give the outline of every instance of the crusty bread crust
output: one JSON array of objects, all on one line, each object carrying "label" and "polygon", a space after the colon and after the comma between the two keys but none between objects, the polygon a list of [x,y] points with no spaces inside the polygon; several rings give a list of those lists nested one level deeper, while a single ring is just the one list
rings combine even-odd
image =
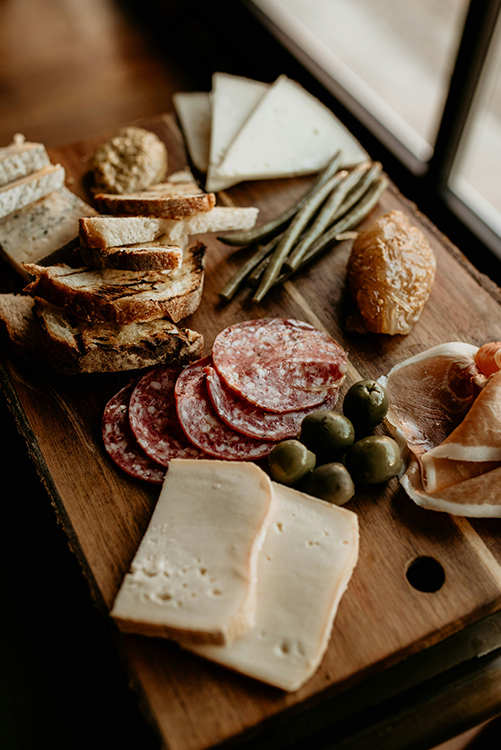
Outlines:
[{"label": "crusty bread crust", "polygon": [[205,193],[182,195],[159,195],[153,194],[117,195],[100,193],[95,196],[96,207],[102,213],[108,212],[114,215],[133,216],[147,216],[173,219],[185,216],[189,216],[202,211],[210,211],[215,206],[216,198],[215,193]]},{"label": "crusty bread crust", "polygon": [[202,242],[187,250],[181,268],[168,272],[153,271],[149,272],[123,271],[104,269],[73,268],[63,265],[44,267],[33,264],[25,264],[23,269],[36,278],[24,290],[27,294],[40,297],[72,313],[78,317],[91,322],[109,322],[122,325],[132,322],[140,322],[167,317],[175,323],[194,312],[200,304],[203,288],[206,249]]},{"label": "crusty bread crust", "polygon": [[81,247],[79,252],[83,263],[88,266],[96,268],[107,268],[137,271],[145,271],[158,270],[162,271],[180,268],[182,263],[182,248],[172,245],[162,245],[156,244],[149,246],[133,246],[100,248],[102,249]]}]

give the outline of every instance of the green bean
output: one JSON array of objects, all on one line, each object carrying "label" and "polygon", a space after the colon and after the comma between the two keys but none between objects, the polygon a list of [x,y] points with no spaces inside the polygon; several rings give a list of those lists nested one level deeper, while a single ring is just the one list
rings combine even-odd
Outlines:
[{"label": "green bean", "polygon": [[304,255],[300,264],[294,271],[287,272],[282,274],[277,277],[273,285],[282,283],[292,276],[296,272],[300,270],[316,257],[322,253],[328,246],[337,241],[337,237],[342,233],[355,228],[368,216],[379,200],[388,185],[388,181],[385,176],[381,176],[367,191],[363,197],[350,213],[343,217],[329,228],[330,229],[315,242]]},{"label": "green bean", "polygon": [[302,241],[295,246],[289,256],[285,261],[284,266],[285,271],[294,271],[299,265],[302,258],[308,249],[325,231],[332,222],[333,218],[345,199],[348,193],[357,186],[370,169],[370,165],[363,165],[354,169],[338,186],[332,193],[319,212],[311,228]]},{"label": "green bean", "polygon": [[271,287],[281,271],[284,262],[297,239],[308,222],[325,200],[344,177],[344,172],[333,177],[318,190],[304,205],[296,214],[288,227],[283,233],[263,274],[260,284],[253,297],[253,302],[260,302]]},{"label": "green bean", "polygon": [[258,267],[263,260],[267,260],[267,256],[272,252],[279,239],[275,238],[267,244],[258,246],[258,248],[254,253],[235,273],[230,279],[219,293],[222,298],[228,301],[232,298],[242,283],[255,267]]},{"label": "green bean", "polygon": [[352,190],[332,217],[332,222],[343,216],[361,199],[371,185],[379,176],[382,170],[382,164],[379,162],[374,162],[368,171],[363,176],[360,181]]},{"label": "green bean", "polygon": [[335,174],[340,164],[342,152],[338,150],[331,160],[318,176],[314,183],[298,201],[277,217],[264,224],[243,232],[234,232],[225,236],[217,237],[220,241],[226,244],[240,246],[257,243],[266,239],[275,234],[278,234],[311,197]]}]

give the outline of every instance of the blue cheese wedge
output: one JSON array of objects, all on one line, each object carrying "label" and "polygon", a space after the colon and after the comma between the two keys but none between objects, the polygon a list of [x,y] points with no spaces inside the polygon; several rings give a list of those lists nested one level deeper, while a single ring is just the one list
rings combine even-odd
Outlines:
[{"label": "blue cheese wedge", "polygon": [[44,144],[26,141],[22,135],[16,135],[11,145],[0,148],[0,187],[1,187],[33,173],[50,164],[50,159]]},{"label": "blue cheese wedge", "polygon": [[273,483],[277,502],[260,556],[255,627],[231,645],[223,647],[199,646],[191,648],[199,655],[287,691],[296,691],[312,676],[319,666],[327,647],[338,606],[347,587],[358,558],[358,519],[355,513],[309,496],[284,486]]},{"label": "blue cheese wedge", "polygon": [[78,237],[78,221],[80,217],[96,216],[98,212],[64,186],[59,189],[51,192],[46,196],[11,213],[0,220],[0,249],[4,257],[23,278],[29,278],[21,267],[22,263],[37,263],[62,247],[67,245]]},{"label": "blue cheese wedge", "polygon": [[268,89],[241,128],[228,149],[224,158],[215,171],[214,178],[221,182],[226,181],[227,186],[246,180],[275,178],[314,173],[323,168],[339,148],[343,152],[342,166],[351,166],[366,160],[368,155],[358,142],[328,108],[296,82],[282,74]]},{"label": "blue cheese wedge", "polygon": [[53,191],[63,187],[65,178],[65,169],[60,165],[56,165],[50,164],[29,175],[9,183],[0,188],[0,218],[4,217],[44,197]]},{"label": "blue cheese wedge", "polygon": [[170,464],[153,516],[115,600],[111,614],[123,631],[153,636],[172,637],[184,643],[227,644],[246,633],[254,624],[258,559],[274,504],[274,495],[269,477],[253,463],[207,460],[173,459]]},{"label": "blue cheese wedge", "polygon": [[228,181],[218,176],[218,169],[234,139],[268,88],[267,84],[240,76],[217,72],[213,74],[212,80],[211,103],[211,128],[209,162],[206,184],[206,190],[213,192],[223,189],[227,186]]}]

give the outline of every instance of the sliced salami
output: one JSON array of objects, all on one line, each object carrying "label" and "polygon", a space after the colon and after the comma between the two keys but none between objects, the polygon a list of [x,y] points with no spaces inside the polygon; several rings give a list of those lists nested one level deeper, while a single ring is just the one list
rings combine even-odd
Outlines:
[{"label": "sliced salami", "polygon": [[129,421],[136,440],[148,456],[161,465],[168,466],[171,458],[208,458],[199,449],[188,440],[179,423],[175,404],[174,389],[176,381],[181,371],[180,367],[159,366],[145,374],[138,382],[131,395],[129,407]]},{"label": "sliced salami", "polygon": [[175,395],[177,411],[180,423],[189,440],[201,450],[214,457],[227,460],[256,460],[265,456],[272,450],[274,442],[254,440],[235,431],[219,418],[210,399],[206,383],[206,369],[212,362],[211,357],[206,357],[186,367],[179,376],[175,388]]},{"label": "sliced salami", "polygon": [[239,397],[237,393],[229,389],[220,378],[214,367],[210,366],[206,368],[208,391],[213,405],[219,417],[229,426],[235,430],[247,436],[262,440],[277,441],[296,437],[299,433],[302,420],[306,415],[315,411],[319,408],[331,410],[337,403],[339,392],[338,388],[333,389],[324,401],[319,405],[300,411],[281,413],[267,411],[255,406],[245,399]]},{"label": "sliced salami", "polygon": [[165,468],[154,461],[142,450],[134,436],[129,423],[128,408],[131,394],[135,386],[135,381],[123,388],[112,398],[108,402],[103,413],[102,428],[103,441],[106,450],[117,466],[133,477],[157,484],[162,483],[165,476]]},{"label": "sliced salami", "polygon": [[242,322],[224,329],[214,340],[212,355],[215,369],[226,385],[253,404],[265,410],[280,413],[302,410],[321,404],[331,389],[342,384],[347,367],[347,359],[345,351],[333,338],[304,322],[292,319],[270,318]]}]

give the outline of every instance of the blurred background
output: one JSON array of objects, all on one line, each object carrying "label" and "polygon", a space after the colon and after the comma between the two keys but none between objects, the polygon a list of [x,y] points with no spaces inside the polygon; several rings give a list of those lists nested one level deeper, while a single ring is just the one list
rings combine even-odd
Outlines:
[{"label": "blurred background", "polygon": [[[7,145],[16,132],[50,147],[109,133],[132,121],[171,110],[172,93],[184,90],[210,90],[212,72],[220,70],[270,82],[283,72],[301,82],[342,118],[375,160],[379,159],[402,193],[415,202],[482,272],[501,284],[501,137],[501,26],[498,18],[501,1],[431,0],[214,0],[210,3],[143,0],[0,0],[0,146]],[[109,634],[91,603],[87,586],[60,530],[48,498],[27,456],[23,439],[12,438],[3,448],[4,483],[0,554],[2,598],[0,673],[0,749],[23,750],[33,747],[55,750],[156,748],[156,740],[141,717],[111,644]],[[501,747],[497,726],[489,722],[445,743],[439,750]],[[15,424],[2,398],[0,420],[6,434],[16,436]],[[33,575],[43,578],[44,586],[29,587]]]}]

